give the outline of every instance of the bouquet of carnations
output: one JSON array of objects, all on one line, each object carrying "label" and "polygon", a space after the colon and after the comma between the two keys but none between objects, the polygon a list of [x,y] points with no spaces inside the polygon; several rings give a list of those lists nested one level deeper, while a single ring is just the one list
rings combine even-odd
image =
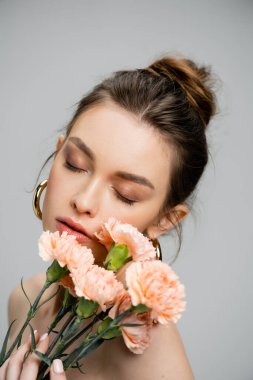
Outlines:
[{"label": "bouquet of carnations", "polygon": [[[38,240],[39,254],[44,261],[53,260],[52,264],[47,270],[46,282],[34,302],[30,307],[27,318],[8,351],[7,346],[10,333],[14,321],[10,324],[0,354],[0,367],[7,360],[15,348],[20,346],[23,333],[28,325],[31,330],[31,350],[42,359],[37,380],[50,378],[47,371],[54,359],[60,358],[63,362],[64,369],[77,368],[81,371],[80,361],[92,352],[106,340],[121,336],[129,350],[136,354],[142,354],[150,344],[150,331],[153,325],[157,323],[165,325],[171,321],[176,323],[185,309],[185,289],[174,272],[169,265],[156,259],[156,251],[151,241],[133,226],[129,224],[124,224],[112,217],[101,226],[101,230],[94,234],[100,243],[104,245],[108,253],[104,262],[104,267],[93,264],[95,260],[91,249],[78,243],[76,237],[66,233],[44,231]],[[54,297],[57,293],[40,303],[42,295],[54,282],[65,288],[65,294],[60,308],[54,320],[49,327],[48,334],[55,334],[47,351],[44,355],[36,349],[34,332],[30,322],[40,307]],[[124,280],[120,282],[118,274],[126,267]],[[66,316],[66,321],[57,332],[57,324]],[[83,322],[89,317],[88,325]],[[90,330],[96,325],[95,332]],[[75,349],[70,347],[76,342]],[[21,281],[23,291],[27,297]]]}]

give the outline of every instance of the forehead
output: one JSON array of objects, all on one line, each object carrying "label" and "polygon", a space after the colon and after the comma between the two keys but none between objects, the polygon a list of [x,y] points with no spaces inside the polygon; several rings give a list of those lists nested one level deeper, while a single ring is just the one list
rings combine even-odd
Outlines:
[{"label": "forehead", "polygon": [[172,160],[172,150],[169,145],[164,142],[158,132],[154,130],[151,126],[142,121],[139,121],[136,116],[114,104],[109,103],[95,106],[86,111],[80,115],[73,126],[69,136],[75,136],[81,138],[89,147],[94,153],[96,157],[96,163],[107,170],[119,170],[126,171],[145,176],[150,180],[157,183],[163,181],[167,186]]}]

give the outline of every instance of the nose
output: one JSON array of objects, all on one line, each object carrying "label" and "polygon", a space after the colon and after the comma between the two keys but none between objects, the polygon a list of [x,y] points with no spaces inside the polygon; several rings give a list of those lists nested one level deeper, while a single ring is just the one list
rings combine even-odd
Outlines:
[{"label": "nose", "polygon": [[87,214],[91,217],[94,218],[97,214],[99,207],[99,203],[101,195],[100,193],[101,189],[101,185],[97,179],[91,180],[90,178],[90,181],[80,188],[72,197],[70,203],[71,203],[71,207],[77,212],[83,214],[83,213]]}]

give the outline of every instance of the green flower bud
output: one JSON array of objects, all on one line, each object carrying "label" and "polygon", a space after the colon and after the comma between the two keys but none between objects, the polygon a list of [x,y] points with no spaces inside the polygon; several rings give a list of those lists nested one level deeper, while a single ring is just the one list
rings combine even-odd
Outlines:
[{"label": "green flower bud", "polygon": [[75,303],[76,299],[75,297],[71,295],[69,290],[67,287],[64,294],[63,305],[64,306],[62,307],[67,308]]},{"label": "green flower bud", "polygon": [[[122,335],[121,331],[119,327],[112,327],[111,329],[107,330],[103,336],[101,337],[104,339],[111,339],[115,337],[120,336]],[[99,334],[103,332],[106,328],[110,326],[110,325],[113,320],[113,319],[109,317],[107,318],[101,322],[98,328],[98,332]]]},{"label": "green flower bud", "polygon": [[135,312],[136,313],[142,313],[150,309],[147,306],[143,304],[139,304],[135,306],[133,306],[131,307],[131,311]]},{"label": "green flower bud", "polygon": [[69,270],[68,270],[67,266],[61,267],[57,261],[58,260],[54,260],[50,267],[48,268],[46,273],[47,279],[47,281],[51,283],[55,282],[59,280],[68,274]]},{"label": "green flower bud", "polygon": [[98,308],[99,304],[91,300],[88,300],[83,297],[81,297],[77,305],[76,312],[76,313],[79,317],[80,318],[87,318],[91,316],[95,313]]},{"label": "green flower bud", "polygon": [[129,257],[129,251],[127,245],[123,244],[113,244],[110,249],[106,257],[104,264],[106,269],[109,270],[117,271],[127,262],[131,260],[131,257]]}]

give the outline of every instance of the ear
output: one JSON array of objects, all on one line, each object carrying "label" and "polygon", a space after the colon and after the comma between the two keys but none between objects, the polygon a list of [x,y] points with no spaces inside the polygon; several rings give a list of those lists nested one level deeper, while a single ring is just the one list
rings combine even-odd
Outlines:
[{"label": "ear", "polygon": [[182,204],[179,204],[172,209],[166,214],[162,217],[158,223],[150,225],[147,229],[147,235],[152,239],[156,238],[171,229],[185,218],[189,212],[189,210],[187,206]]},{"label": "ear", "polygon": [[56,151],[59,151],[61,148],[65,140],[66,136],[62,134],[58,136],[56,146]]}]

